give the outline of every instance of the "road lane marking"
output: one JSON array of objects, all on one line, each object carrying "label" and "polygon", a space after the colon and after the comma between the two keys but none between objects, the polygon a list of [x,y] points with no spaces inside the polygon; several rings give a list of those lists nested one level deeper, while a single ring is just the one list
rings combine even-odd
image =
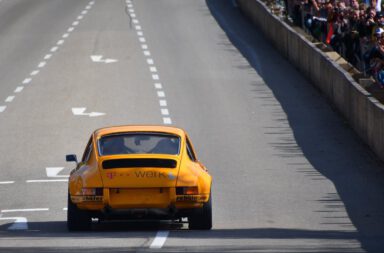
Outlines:
[{"label": "road lane marking", "polygon": [[11,184],[15,183],[15,181],[0,181],[0,184]]},{"label": "road lane marking", "polygon": [[[79,19],[72,22],[73,26],[70,26],[67,30],[68,33],[64,33],[61,38],[65,38],[69,37],[69,33],[73,31],[76,28],[72,27],[75,26],[79,24],[81,22],[77,21],[83,19],[84,17],[83,15],[87,14],[88,11],[86,9],[88,9],[92,7],[92,5],[96,2],[92,1],[85,7],[86,8],[82,11],[82,15],[80,15],[76,18]],[[60,45],[64,44],[65,40],[61,39],[57,41],[56,46],[52,47],[49,51],[53,53],[58,50]],[[42,61],[38,64],[38,68],[42,68],[46,66],[47,62],[46,61]],[[33,79],[29,77],[29,78],[24,79],[23,83],[24,85],[30,83]],[[34,70],[30,73],[30,76],[34,76],[38,74],[39,70],[38,69]],[[15,93],[18,93],[22,91],[24,87],[20,86],[16,88]],[[10,102],[16,97],[14,96],[8,96],[6,100],[6,102]],[[52,54],[47,54],[44,56],[44,60],[49,60],[52,56]],[[0,112],[3,112],[6,108],[6,106],[0,106]],[[108,58],[106,63],[115,62],[113,60],[109,62],[108,62]]]},{"label": "road lane marking", "polygon": [[[32,78],[25,78],[22,83],[23,84],[27,84],[31,82],[32,80]],[[32,76],[33,71],[31,74]]]},{"label": "road lane marking", "polygon": [[14,91],[14,93],[19,93],[25,88],[22,86],[18,86]]},{"label": "road lane marking", "polygon": [[27,183],[41,183],[56,182],[68,182],[68,179],[40,179],[38,180],[26,180]]},{"label": "road lane marking", "polygon": [[63,177],[67,178],[70,176],[68,175],[57,175],[65,168],[63,167],[47,167],[46,169],[46,173],[47,177],[59,178],[63,178]]},{"label": "road lane marking", "polygon": [[30,75],[33,76],[37,75],[40,71],[39,70],[35,70],[31,72]]},{"label": "road lane marking", "polygon": [[9,209],[1,210],[1,213],[5,213],[18,212],[32,212],[45,211],[49,211],[49,208],[31,208],[27,209]]},{"label": "road lane marking", "polygon": [[149,59],[148,57],[147,62],[149,65],[153,65],[154,64],[154,60],[150,58]]},{"label": "road lane marking", "polygon": [[24,217],[0,217],[0,220],[15,220],[13,224],[9,227],[8,226],[8,230],[27,230],[28,228],[28,222],[26,218]]},{"label": "road lane marking", "polygon": [[[154,81],[154,86],[158,97],[162,116],[166,116],[168,117],[162,117],[163,124],[167,125],[171,125],[172,123],[171,117],[169,115],[169,111],[167,107],[167,102],[164,98],[166,93],[161,89],[163,89],[162,85],[159,80],[160,80],[157,69],[152,58],[148,58],[151,54],[149,48],[150,47],[146,44],[146,40],[143,35],[142,28],[139,24],[139,20],[136,18],[136,14],[133,13],[133,6],[131,0],[126,0],[127,7],[129,10],[131,19],[135,25],[136,32],[142,49],[148,65],[150,65],[149,70],[151,76]],[[155,249],[162,248],[169,234],[169,231],[158,231],[155,238],[152,242],[149,247]]]},{"label": "road lane marking", "polygon": [[63,211],[67,211],[68,209],[69,208],[65,207],[64,206]]},{"label": "road lane marking", "polygon": [[167,116],[169,115],[169,113],[168,109],[164,108],[161,109],[161,114]]},{"label": "road lane marking", "polygon": [[162,91],[158,91],[157,93],[158,97],[162,98],[165,97],[165,93]]},{"label": "road lane marking", "polygon": [[164,117],[163,120],[163,124],[169,125],[172,124],[172,121],[170,117]]},{"label": "road lane marking", "polygon": [[15,97],[16,96],[8,96],[5,101],[5,102],[9,102],[8,103],[13,101]]},{"label": "road lane marking", "polygon": [[94,117],[103,116],[107,114],[100,112],[96,112],[86,113],[86,108],[84,107],[79,108],[75,107],[77,108],[72,108],[72,112],[74,116],[85,116]]},{"label": "road lane marking", "polygon": [[42,68],[45,67],[46,63],[47,62],[43,61],[39,63],[38,68]]},{"label": "road lane marking", "polygon": [[169,234],[169,231],[158,231],[155,238],[152,242],[150,246],[150,248],[158,249],[163,247],[164,244]]},{"label": "road lane marking", "polygon": [[56,52],[58,49],[58,47],[56,46],[53,47],[49,50],[52,52]]}]

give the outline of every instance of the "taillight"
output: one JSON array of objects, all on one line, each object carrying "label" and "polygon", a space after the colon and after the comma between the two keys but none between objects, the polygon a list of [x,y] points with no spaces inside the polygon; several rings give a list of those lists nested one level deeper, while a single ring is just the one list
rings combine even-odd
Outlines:
[{"label": "taillight", "polygon": [[198,187],[176,187],[176,195],[198,195]]}]

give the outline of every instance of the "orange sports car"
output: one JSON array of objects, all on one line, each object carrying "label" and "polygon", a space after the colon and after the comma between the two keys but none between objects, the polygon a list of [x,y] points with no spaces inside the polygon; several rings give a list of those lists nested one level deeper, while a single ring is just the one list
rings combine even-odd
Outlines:
[{"label": "orange sports car", "polygon": [[80,162],[75,155],[67,155],[66,160],[77,164],[75,169],[71,171],[69,179],[67,225],[69,230],[86,230],[91,228],[92,218],[97,218],[101,221],[106,220],[146,219],[177,220],[187,217],[190,229],[212,229],[212,203],[211,190],[212,178],[207,171],[206,167],[198,160],[191,142],[186,132],[180,128],[161,126],[118,126],[103,128],[95,131],[90,138]]}]

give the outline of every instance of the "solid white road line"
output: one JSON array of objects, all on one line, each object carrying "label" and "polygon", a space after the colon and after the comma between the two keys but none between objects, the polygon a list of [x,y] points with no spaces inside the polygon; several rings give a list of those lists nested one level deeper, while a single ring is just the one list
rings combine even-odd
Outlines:
[{"label": "solid white road line", "polygon": [[5,102],[9,102],[8,103],[13,101],[15,97],[16,96],[8,96],[5,101]]},{"label": "solid white road line", "polygon": [[69,208],[65,207],[64,206],[63,211],[67,211],[68,209]]},{"label": "solid white road line", "polygon": [[6,107],[7,106],[0,106],[0,113],[5,111]]},{"label": "solid white road line", "polygon": [[150,246],[150,248],[158,248],[156,249],[162,248],[169,234],[169,231],[158,231],[155,238],[152,242]]},{"label": "solid white road line", "polygon": [[16,181],[0,181],[0,184],[12,184]]},{"label": "solid white road line", "polygon": [[49,211],[49,208],[31,208],[27,209],[11,209],[1,210],[1,213],[5,213],[18,212],[30,212],[45,211]]},{"label": "solid white road line", "polygon": [[26,180],[27,183],[39,183],[54,182],[68,182],[68,179],[48,179],[50,180],[46,179],[41,179],[37,180]]},{"label": "solid white road line", "polygon": [[15,220],[15,221],[9,228],[8,226],[8,230],[27,230],[28,228],[27,219],[24,217],[1,217],[0,220]]}]

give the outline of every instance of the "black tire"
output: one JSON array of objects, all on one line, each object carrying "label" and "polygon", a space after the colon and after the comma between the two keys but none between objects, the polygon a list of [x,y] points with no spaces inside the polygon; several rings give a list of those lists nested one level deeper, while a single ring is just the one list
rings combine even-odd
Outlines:
[{"label": "black tire", "polygon": [[90,230],[92,221],[90,216],[88,212],[80,209],[71,201],[69,193],[68,195],[67,222],[67,227],[69,231],[83,231]]},{"label": "black tire", "polygon": [[188,219],[189,225],[189,229],[196,230],[210,230],[212,227],[212,198],[211,194],[210,194],[208,202],[204,203],[203,207],[195,213],[189,216]]}]

